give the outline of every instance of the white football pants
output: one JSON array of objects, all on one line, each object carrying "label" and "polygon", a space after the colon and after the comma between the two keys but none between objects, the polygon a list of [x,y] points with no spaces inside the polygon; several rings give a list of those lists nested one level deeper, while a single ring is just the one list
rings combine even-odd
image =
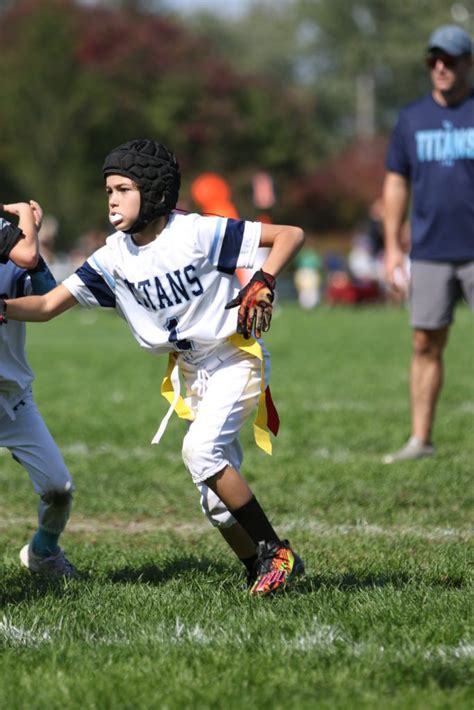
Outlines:
[{"label": "white football pants", "polygon": [[191,364],[179,358],[179,365],[186,387],[186,403],[195,415],[183,442],[182,453],[184,462],[200,492],[202,510],[215,527],[229,527],[237,522],[221,500],[204,482],[229,465],[240,471],[243,455],[239,440],[239,433],[246,419],[255,411],[260,394],[261,366],[258,360],[225,342],[213,354],[197,364]]}]

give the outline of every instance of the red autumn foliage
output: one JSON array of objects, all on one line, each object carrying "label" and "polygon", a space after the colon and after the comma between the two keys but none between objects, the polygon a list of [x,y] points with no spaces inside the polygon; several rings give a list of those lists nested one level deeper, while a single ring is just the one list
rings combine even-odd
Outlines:
[{"label": "red autumn foliage", "polygon": [[372,139],[359,139],[350,144],[342,153],[321,165],[317,172],[295,185],[290,192],[291,203],[316,227],[322,228],[331,227],[333,223],[350,226],[354,221],[366,213],[368,206],[380,195],[385,170],[384,165],[387,142],[385,137],[379,136]]}]

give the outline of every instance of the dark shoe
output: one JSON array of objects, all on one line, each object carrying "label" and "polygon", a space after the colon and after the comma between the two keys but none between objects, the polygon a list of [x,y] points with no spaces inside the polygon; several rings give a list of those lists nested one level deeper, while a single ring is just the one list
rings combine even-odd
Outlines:
[{"label": "dark shoe", "polygon": [[47,557],[40,557],[33,552],[31,543],[25,545],[21,550],[19,555],[21,563],[33,573],[52,580],[65,579],[79,579],[79,573],[66,557],[63,550],[60,547],[55,554]]}]

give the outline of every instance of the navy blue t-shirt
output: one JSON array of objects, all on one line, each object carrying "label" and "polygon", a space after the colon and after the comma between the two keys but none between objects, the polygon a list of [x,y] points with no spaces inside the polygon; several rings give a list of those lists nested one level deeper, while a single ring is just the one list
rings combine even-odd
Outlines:
[{"label": "navy blue t-shirt", "polygon": [[404,175],[411,182],[412,198],[411,227],[411,258],[417,260],[440,261],[461,261],[474,259],[474,91],[465,100],[456,106],[446,107],[439,106],[430,94],[409,104],[401,110],[391,138],[386,161],[386,170]]}]

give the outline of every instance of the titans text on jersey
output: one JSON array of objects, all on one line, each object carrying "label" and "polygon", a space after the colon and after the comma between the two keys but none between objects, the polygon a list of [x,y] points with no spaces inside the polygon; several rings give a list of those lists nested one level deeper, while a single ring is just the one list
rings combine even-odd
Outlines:
[{"label": "titans text on jersey", "polygon": [[173,212],[166,227],[153,242],[140,247],[135,244],[131,235],[119,232],[109,237],[105,246],[95,252],[64,284],[82,306],[114,308],[126,319],[136,339],[143,348],[155,352],[168,352],[172,350],[204,351],[236,332],[237,310],[225,310],[226,303],[233,298],[239,288],[235,273],[236,268],[253,268],[260,239],[261,225],[253,222]]}]

